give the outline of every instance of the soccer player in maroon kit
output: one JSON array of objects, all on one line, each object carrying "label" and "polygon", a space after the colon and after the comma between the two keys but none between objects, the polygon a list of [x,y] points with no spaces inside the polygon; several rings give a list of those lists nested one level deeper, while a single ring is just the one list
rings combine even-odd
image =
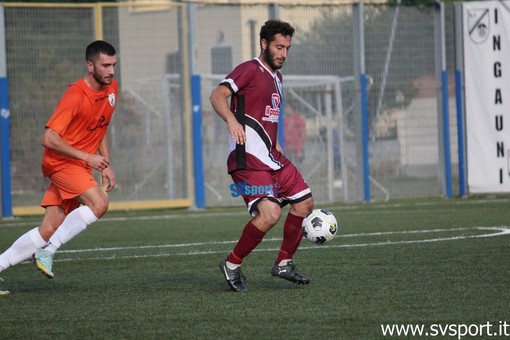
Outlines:
[{"label": "soccer player in maroon kit", "polygon": [[[210,101],[217,114],[226,122],[230,136],[227,164],[228,171],[244,199],[252,218],[246,225],[237,243],[230,254],[220,262],[220,267],[230,288],[234,291],[245,291],[248,289],[242,279],[241,266],[243,259],[254,250],[266,234],[280,219],[283,205],[290,204],[290,209],[284,224],[283,239],[278,256],[271,270],[271,274],[295,283],[308,284],[311,280],[297,271],[292,259],[303,237],[302,222],[305,216],[313,210],[314,203],[310,189],[297,169],[284,155],[277,138],[279,115],[283,114],[282,105],[283,94],[281,74],[278,70],[282,67],[288,55],[294,30],[290,24],[279,20],[268,20],[260,29],[260,43],[261,51],[258,57],[240,64],[215,88],[210,96]],[[267,188],[263,193],[255,188]],[[228,100],[231,96],[229,108]]]}]

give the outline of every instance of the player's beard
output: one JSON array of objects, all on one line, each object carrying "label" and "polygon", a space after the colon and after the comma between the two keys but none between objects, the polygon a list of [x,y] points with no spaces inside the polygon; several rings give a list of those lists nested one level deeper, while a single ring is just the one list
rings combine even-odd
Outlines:
[{"label": "player's beard", "polygon": [[99,74],[95,72],[94,71],[93,76],[97,83],[98,83],[102,86],[103,86],[111,84],[112,80],[113,80],[113,76],[104,77],[99,75]]},{"label": "player's beard", "polygon": [[283,66],[283,62],[281,65],[276,65],[274,61],[275,57],[274,54],[271,53],[269,48],[266,48],[263,52],[263,56],[264,60],[273,70],[277,70],[281,68]]}]

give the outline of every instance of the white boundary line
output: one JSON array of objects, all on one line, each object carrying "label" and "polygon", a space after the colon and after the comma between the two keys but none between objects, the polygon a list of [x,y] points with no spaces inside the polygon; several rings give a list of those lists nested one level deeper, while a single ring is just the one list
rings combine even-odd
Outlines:
[{"label": "white boundary line", "polygon": [[[199,211],[195,212],[191,210],[182,213],[145,216],[134,216],[104,217],[98,220],[96,223],[115,221],[154,220],[160,220],[186,218],[216,217],[223,216],[249,216],[246,210],[240,209],[229,211]],[[442,202],[427,202],[405,203],[374,204],[370,206],[379,213],[383,210],[387,210],[387,213],[395,213],[395,209],[414,207],[438,206],[438,209],[451,209],[451,207],[456,205],[489,204],[497,204],[510,202],[509,198],[498,198],[494,199],[476,199],[452,201],[452,206],[442,206]],[[367,206],[349,205],[341,206],[325,206],[322,208],[335,212],[348,211],[357,213],[356,209],[363,214],[369,214],[372,212],[362,209]],[[28,227],[38,225],[39,221],[28,222],[26,221],[16,221],[15,217],[12,222],[9,218],[4,220],[6,223],[0,223],[0,229],[6,227]]]},{"label": "white boundary line", "polygon": [[[510,235],[510,227],[506,226],[495,226],[493,227],[481,227],[425,230],[380,232],[339,235],[336,238],[343,238],[413,234],[420,234],[478,230],[487,232],[487,233],[475,235],[464,235],[414,240],[390,241],[347,244],[338,244],[330,243],[323,245],[307,245],[304,240],[299,250],[314,250],[344,248],[351,248],[394,245],[426,243],[446,241],[452,241],[477,238],[484,238]],[[102,252],[124,250],[174,248],[197,247],[214,245],[233,244],[238,241],[212,241],[210,242],[204,242],[158,245],[151,245],[132,247],[122,247],[100,248],[68,250],[59,251],[60,254],[76,254],[92,252]],[[121,256],[113,255],[101,257],[83,258],[54,259],[57,262],[103,260],[146,258],[177,256],[202,255],[211,254],[224,254],[226,250],[209,250],[205,251],[191,250],[187,252]],[[280,247],[274,248],[258,248],[253,251],[259,252],[278,251]],[[268,238],[263,242],[281,241],[281,238]]]}]

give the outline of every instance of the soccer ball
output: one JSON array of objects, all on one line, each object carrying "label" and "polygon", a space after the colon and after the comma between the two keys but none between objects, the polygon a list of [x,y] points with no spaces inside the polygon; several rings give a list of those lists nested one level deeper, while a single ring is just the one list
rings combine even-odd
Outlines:
[{"label": "soccer ball", "polygon": [[315,209],[307,215],[303,221],[302,226],[305,238],[309,241],[315,244],[324,244],[332,240],[336,235],[338,228],[337,220],[334,215],[330,212],[324,209]]}]

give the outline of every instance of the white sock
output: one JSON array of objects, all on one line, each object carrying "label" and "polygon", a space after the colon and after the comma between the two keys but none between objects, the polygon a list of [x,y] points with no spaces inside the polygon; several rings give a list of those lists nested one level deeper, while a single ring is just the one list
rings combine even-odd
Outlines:
[{"label": "white sock", "polygon": [[293,261],[289,259],[285,259],[281,261],[279,261],[281,262],[276,265],[281,266],[285,266],[289,263],[287,262]]},{"label": "white sock", "polygon": [[41,236],[38,230],[38,226],[24,234],[15,241],[5,252],[0,255],[0,272],[29,258],[39,249],[47,244]]},{"label": "white sock", "polygon": [[226,261],[226,265],[228,269],[233,270],[234,270],[240,267],[242,265],[238,264],[235,264],[228,261]]},{"label": "white sock", "polygon": [[63,222],[51,237],[45,250],[55,253],[61,246],[75,237],[98,219],[89,207],[85,206],[81,206],[67,215]]}]

